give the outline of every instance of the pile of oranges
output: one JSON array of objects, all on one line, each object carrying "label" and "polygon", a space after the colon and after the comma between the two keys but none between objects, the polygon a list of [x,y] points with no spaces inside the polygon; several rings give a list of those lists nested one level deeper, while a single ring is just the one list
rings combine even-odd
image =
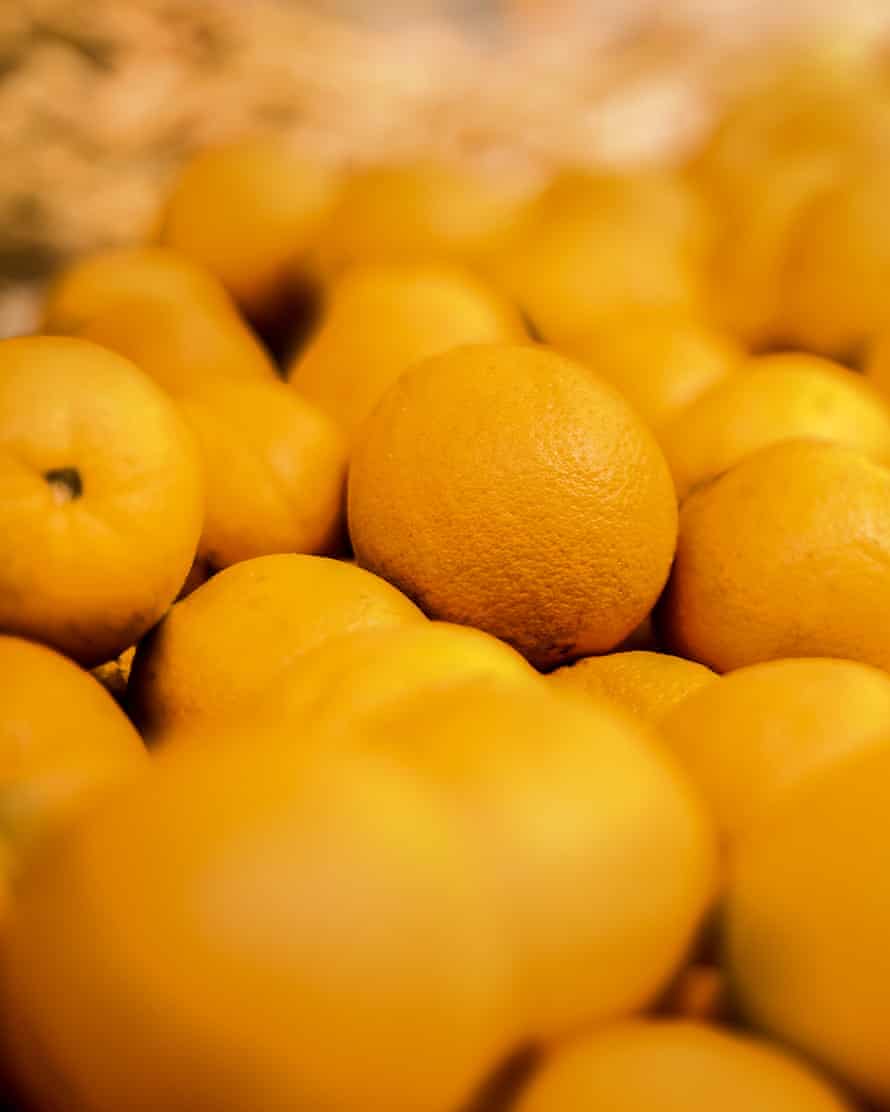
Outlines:
[{"label": "pile of oranges", "polygon": [[176,181],[148,245],[90,256],[60,275],[46,296],[43,333],[0,342],[0,1067],[22,1105],[37,1112],[835,1112],[890,1107],[890,373],[889,92],[881,74],[839,57],[785,69],[739,102],[690,166],[616,173],[569,170],[522,202],[452,169],[422,163],[341,173],[307,164],[278,142],[252,138],[201,154]]}]

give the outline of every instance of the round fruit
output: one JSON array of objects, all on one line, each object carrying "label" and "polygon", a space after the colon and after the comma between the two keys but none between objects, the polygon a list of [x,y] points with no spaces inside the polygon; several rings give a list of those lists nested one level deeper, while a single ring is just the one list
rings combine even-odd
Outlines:
[{"label": "round fruit", "polygon": [[476,681],[443,689],[418,692],[361,719],[351,718],[343,724],[343,737],[392,755],[452,797],[467,821],[515,942],[524,1000],[525,1035],[536,1040],[552,1038],[583,1025],[630,1013],[650,1003],[678,968],[715,891],[713,832],[687,782],[647,730],[607,701],[586,701],[539,686]]},{"label": "round fruit", "polygon": [[214,387],[181,399],[181,410],[196,436],[204,459],[206,483],[206,512],[198,556],[208,567],[216,570],[256,556],[286,552],[326,554],[341,548],[345,535],[346,446],[339,429],[319,410],[279,382],[248,383],[218,382]]},{"label": "round fruit", "polygon": [[690,696],[660,723],[663,736],[708,800],[722,830],[734,838],[762,820],[785,794],[816,769],[865,746],[883,742],[890,733],[890,677],[878,669],[853,661],[809,658],[771,661],[742,668]]},{"label": "round fruit", "polygon": [[890,605],[890,471],[845,446],[813,441],[790,441],[761,450],[688,498],[682,509],[679,540],[673,573],[659,617],[667,643],[677,652],[723,672],[760,661],[801,656],[825,656],[852,659],[890,669],[890,629],[879,617]]},{"label": "round fruit", "polygon": [[694,1022],[637,1020],[606,1027],[562,1048],[546,1061],[518,1102],[515,1112],[649,1112],[655,1108],[660,1112],[756,1112],[853,1112],[829,1084],[799,1061],[757,1041]]},{"label": "round fruit", "polygon": [[727,955],[735,998],[746,1018],[761,1029],[797,1047],[884,1108],[890,1103],[890,1061],[886,1053],[886,1021],[890,982],[885,946],[890,928],[890,884],[887,870],[890,848],[887,814],[890,807],[890,734],[886,744],[867,748],[823,769],[787,797],[782,806],[739,844],[727,907]]},{"label": "round fruit", "polygon": [[303,161],[284,142],[268,137],[257,137],[202,151],[186,165],[172,189],[161,217],[160,239],[205,266],[221,280],[243,310],[254,319],[267,320],[286,306],[295,284],[294,265],[305,256],[336,195],[336,179],[327,169]]},{"label": "round fruit", "polygon": [[830,440],[849,445],[881,461],[890,461],[890,408],[861,376],[817,356],[793,353],[754,358],[736,375],[719,384],[691,404],[663,429],[660,439],[682,500],[691,490],[722,473],[762,447],[785,440],[807,438]]},{"label": "round fruit", "polygon": [[514,645],[535,665],[544,667],[614,647],[642,620],[655,602],[666,578],[675,545],[676,501],[667,467],[653,436],[620,395],[581,366],[546,349],[506,345],[482,345],[457,349],[426,362],[399,378],[366,424],[354,451],[349,484],[349,525],[358,561],[400,587],[431,616],[478,627]]},{"label": "round fruit", "polygon": [[496,1065],[514,1035],[509,963],[475,856],[451,815],[413,780],[367,754],[329,754],[317,761],[271,739],[243,737],[239,743],[167,753],[140,783],[115,795],[32,863],[22,882],[3,948],[5,1059],[28,1098],[41,1108],[71,1108],[73,1101],[96,1112],[171,1112],[317,1109],[453,1112]]},{"label": "round fruit", "polygon": [[691,694],[710,684],[716,678],[713,672],[701,665],[681,658],[650,651],[627,651],[596,657],[587,657],[570,666],[563,667],[550,674],[549,681],[565,689],[571,689],[595,697],[608,696],[636,715],[648,721],[657,722]]},{"label": "round fruit", "polygon": [[14,848],[51,822],[57,821],[102,789],[144,768],[146,755],[140,736],[102,685],[63,656],[45,647],[16,637],[0,636],[0,809],[2,813],[3,841]]},{"label": "round fruit", "polygon": [[659,429],[708,389],[727,378],[743,360],[741,350],[724,334],[686,314],[663,309],[638,307],[618,311],[602,319],[567,345],[567,351],[617,388],[652,428]]},{"label": "round fruit", "polygon": [[118,656],[158,620],[176,596],[189,570],[201,528],[203,504],[200,459],[187,427],[170,400],[128,360],[84,340],[28,336],[0,342],[0,629],[49,643],[89,667]]},{"label": "round fruit", "polygon": [[423,621],[423,614],[406,598],[382,579],[350,564],[315,556],[286,554],[262,557],[238,563],[209,580],[172,608],[162,623],[139,646],[128,689],[134,712],[144,730],[153,736],[173,728],[227,719],[239,704],[248,709],[263,700],[297,656],[335,634]]},{"label": "round fruit", "polygon": [[288,376],[295,387],[353,434],[369,415],[389,387],[413,364],[462,344],[522,340],[527,338],[518,314],[509,303],[470,274],[448,264],[434,263],[406,264],[390,263],[359,266],[349,271],[331,290],[322,326],[304,350],[298,355]]}]

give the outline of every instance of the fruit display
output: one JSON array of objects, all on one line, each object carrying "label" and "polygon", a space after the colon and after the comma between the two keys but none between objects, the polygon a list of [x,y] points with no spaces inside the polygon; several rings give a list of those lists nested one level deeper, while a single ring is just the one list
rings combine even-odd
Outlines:
[{"label": "fruit display", "polygon": [[31,1112],[890,1112],[890,825],[890,241],[882,224],[890,86],[880,62],[828,50],[765,75],[681,161],[629,166],[560,163],[530,190],[423,156],[333,164],[269,133],[225,137],[186,161],[145,231],[72,260],[46,286],[37,330],[0,342],[0,1069],[8,1107]]}]

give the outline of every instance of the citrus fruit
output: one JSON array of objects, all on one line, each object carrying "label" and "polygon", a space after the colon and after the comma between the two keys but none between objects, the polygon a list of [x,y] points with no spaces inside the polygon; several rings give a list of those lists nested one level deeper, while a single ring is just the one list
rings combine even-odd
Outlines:
[{"label": "citrus fruit", "polygon": [[708,389],[727,378],[742,361],[742,351],[725,334],[687,314],[663,309],[633,307],[610,314],[566,344],[565,350],[615,386],[653,429],[658,429]]},{"label": "citrus fruit", "polygon": [[739,843],[727,904],[727,960],[736,1002],[747,1021],[779,1040],[793,1045],[884,1108],[890,1100],[890,1063],[885,1052],[886,1006],[890,985],[886,960],[886,940],[890,926],[887,862],[890,851],[887,817],[890,800],[890,734],[887,743],[851,753],[800,784],[768,818]]},{"label": "citrus fruit", "polygon": [[180,407],[199,444],[204,461],[206,494],[205,520],[198,555],[214,571],[245,559],[279,552],[330,553],[342,547],[345,531],[346,446],[339,429],[319,410],[279,382],[234,383],[219,381],[215,386],[181,399]]},{"label": "citrus fruit", "polygon": [[627,651],[582,659],[572,665],[562,667],[550,674],[548,681],[566,690],[570,689],[596,697],[605,696],[615,700],[637,716],[656,723],[695,691],[710,684],[716,677],[708,668],[685,659],[651,651]]},{"label": "citrus fruit", "polygon": [[354,450],[349,483],[349,524],[358,562],[405,590],[431,617],[478,627],[514,645],[536,666],[552,666],[571,658],[613,648],[647,615],[663,586],[673,553],[676,527],[676,500],[665,461],[650,431],[615,390],[577,364],[547,349],[506,345],[481,345],[459,348],[429,360],[400,377],[365,425]]},{"label": "citrus fruit", "polygon": [[461,344],[504,341],[521,341],[527,337],[517,312],[508,302],[469,273],[447,263],[380,263],[354,267],[331,288],[320,328],[294,362],[288,375],[295,388],[353,434],[400,375],[415,363]]},{"label": "citrus fruit", "polygon": [[287,304],[295,283],[294,269],[307,252],[337,193],[337,177],[325,168],[298,157],[284,141],[260,135],[200,151],[181,171],[171,190],[160,218],[160,240],[199,262],[219,278],[248,316],[261,322],[275,316]]},{"label": "citrus fruit", "polygon": [[809,437],[846,443],[882,461],[890,461],[890,408],[862,376],[814,355],[790,353],[764,356],[750,360],[739,373],[712,388],[687,407],[663,429],[660,438],[681,498],[695,487],[724,472],[760,448],[784,440]]},{"label": "citrus fruit", "polygon": [[319,556],[280,554],[244,561],[222,571],[175,605],[138,650],[130,680],[129,694],[135,716],[146,732],[153,735],[193,723],[225,720],[239,704],[250,709],[255,700],[260,700],[298,656],[334,634],[425,621],[421,612],[394,587],[361,568]]},{"label": "citrus fruit", "polygon": [[0,342],[0,629],[48,643],[90,667],[111,659],[130,646],[163,615],[184,582],[195,552],[202,521],[203,501],[200,460],[188,429],[171,401],[128,360],[85,341],[71,338],[27,337]]},{"label": "citrus fruit", "polygon": [[890,676],[876,668],[854,661],[810,658],[771,661],[740,668],[688,697],[661,721],[662,734],[712,807],[722,831],[734,839],[765,816],[785,794],[816,769],[850,752],[882,741],[890,732]]},{"label": "citrus fruit", "polygon": [[449,812],[411,778],[367,754],[331,754],[313,762],[293,747],[246,736],[239,744],[166,753],[139,783],[115,794],[36,858],[23,876],[4,946],[4,1058],[27,1096],[41,1107],[72,1107],[73,1099],[96,1112],[194,1112],[198,1110],[284,1112],[302,1107],[403,1112],[453,1112],[495,1066],[512,1039],[510,955],[504,948],[476,856]]},{"label": "citrus fruit", "polygon": [[681,962],[715,890],[712,830],[684,777],[646,729],[606,700],[585,700],[540,686],[480,680],[416,693],[345,724],[345,738],[393,756],[450,796],[469,824],[479,858],[504,909],[506,929],[515,941],[526,1037],[547,1041],[575,1028],[641,1009],[662,989]]},{"label": "citrus fruit", "polygon": [[890,631],[878,617],[890,603],[890,471],[846,446],[815,441],[789,441],[761,450],[689,497],[682,508],[675,568],[660,610],[660,628],[670,648],[722,672],[766,660],[804,656],[840,657],[890,668]]},{"label": "citrus fruit", "polygon": [[534,1077],[516,1106],[516,1112],[644,1112],[711,1112],[718,1108],[725,1112],[849,1112],[851,1107],[820,1077],[793,1057],[752,1039],[695,1022],[636,1020],[605,1027],[556,1050]]}]

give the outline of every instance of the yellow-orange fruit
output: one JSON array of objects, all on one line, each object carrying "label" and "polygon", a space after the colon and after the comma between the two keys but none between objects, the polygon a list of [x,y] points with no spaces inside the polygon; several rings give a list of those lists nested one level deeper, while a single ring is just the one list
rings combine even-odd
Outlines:
[{"label": "yellow-orange fruit", "polygon": [[456,349],[422,364],[398,379],[366,424],[354,451],[349,484],[349,526],[358,562],[396,584],[433,617],[475,626],[511,643],[537,666],[552,666],[572,658],[613,648],[647,615],[662,588],[673,554],[676,525],[675,495],[666,464],[652,434],[616,391],[579,365],[546,349],[505,345],[480,345]]}]

